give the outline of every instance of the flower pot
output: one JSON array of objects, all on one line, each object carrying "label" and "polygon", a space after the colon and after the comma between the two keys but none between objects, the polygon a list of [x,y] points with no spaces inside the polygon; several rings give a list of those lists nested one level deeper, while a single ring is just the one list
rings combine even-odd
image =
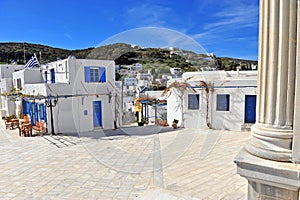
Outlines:
[{"label": "flower pot", "polygon": [[143,126],[145,124],[142,122],[138,122],[138,126]]}]

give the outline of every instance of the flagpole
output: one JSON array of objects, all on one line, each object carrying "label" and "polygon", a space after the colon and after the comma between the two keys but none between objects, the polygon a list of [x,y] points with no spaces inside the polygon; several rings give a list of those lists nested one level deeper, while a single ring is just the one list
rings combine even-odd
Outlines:
[{"label": "flagpole", "polygon": [[35,53],[34,54],[34,55],[39,66],[40,66],[40,64]]},{"label": "flagpole", "polygon": [[27,69],[31,68],[35,66],[39,66],[40,68],[40,64],[35,53],[34,54],[27,62],[24,66],[25,69]]}]

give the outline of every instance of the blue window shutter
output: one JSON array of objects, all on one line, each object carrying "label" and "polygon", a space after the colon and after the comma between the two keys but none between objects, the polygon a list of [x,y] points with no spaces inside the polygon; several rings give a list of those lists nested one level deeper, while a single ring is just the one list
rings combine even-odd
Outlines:
[{"label": "blue window shutter", "polygon": [[100,73],[99,75],[100,79],[99,82],[106,82],[106,74],[105,67],[100,67],[100,71],[99,69]]},{"label": "blue window shutter", "polygon": [[27,104],[26,100],[22,99],[22,109],[23,107],[22,111],[25,116],[27,113]]},{"label": "blue window shutter", "polygon": [[55,69],[51,69],[50,71],[51,75],[51,83],[54,84],[55,82]]},{"label": "blue window shutter", "polygon": [[43,104],[43,111],[44,121],[47,122],[46,108],[45,104]]},{"label": "blue window shutter", "polygon": [[43,104],[39,104],[39,114],[40,120],[43,120],[44,119],[43,114]]},{"label": "blue window shutter", "polygon": [[84,67],[85,81],[86,82],[90,82],[90,67]]},{"label": "blue window shutter", "polygon": [[36,104],[35,102],[34,106],[35,120],[35,122],[39,121],[39,116],[38,107],[39,107],[37,102]]},{"label": "blue window shutter", "polygon": [[34,116],[33,111],[32,102],[29,102],[28,105],[29,108],[28,113],[30,117],[31,121],[31,124],[34,125],[35,124],[34,121]]},{"label": "blue window shutter", "polygon": [[29,114],[29,102],[26,101],[27,114]]},{"label": "blue window shutter", "polygon": [[32,103],[30,102],[28,102],[28,113],[30,116],[31,118],[32,114]]}]

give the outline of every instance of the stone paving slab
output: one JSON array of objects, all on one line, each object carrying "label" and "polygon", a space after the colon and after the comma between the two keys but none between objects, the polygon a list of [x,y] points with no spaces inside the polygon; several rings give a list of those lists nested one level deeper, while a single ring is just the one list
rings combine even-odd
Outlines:
[{"label": "stone paving slab", "polygon": [[93,132],[76,134],[50,135],[31,137],[19,137],[17,130],[6,130],[1,123],[0,128],[0,199],[245,199],[246,191],[246,180],[237,175],[233,159],[250,135],[248,132],[238,132],[184,129],[174,130],[168,128],[146,127],[128,127],[117,130],[106,131],[100,130]]}]

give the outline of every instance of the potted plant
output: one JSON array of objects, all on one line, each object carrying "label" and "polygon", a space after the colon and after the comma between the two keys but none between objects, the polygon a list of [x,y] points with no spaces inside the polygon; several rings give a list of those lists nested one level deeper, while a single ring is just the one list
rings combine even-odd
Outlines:
[{"label": "potted plant", "polygon": [[138,122],[138,126],[143,126],[144,124],[144,122]]}]

